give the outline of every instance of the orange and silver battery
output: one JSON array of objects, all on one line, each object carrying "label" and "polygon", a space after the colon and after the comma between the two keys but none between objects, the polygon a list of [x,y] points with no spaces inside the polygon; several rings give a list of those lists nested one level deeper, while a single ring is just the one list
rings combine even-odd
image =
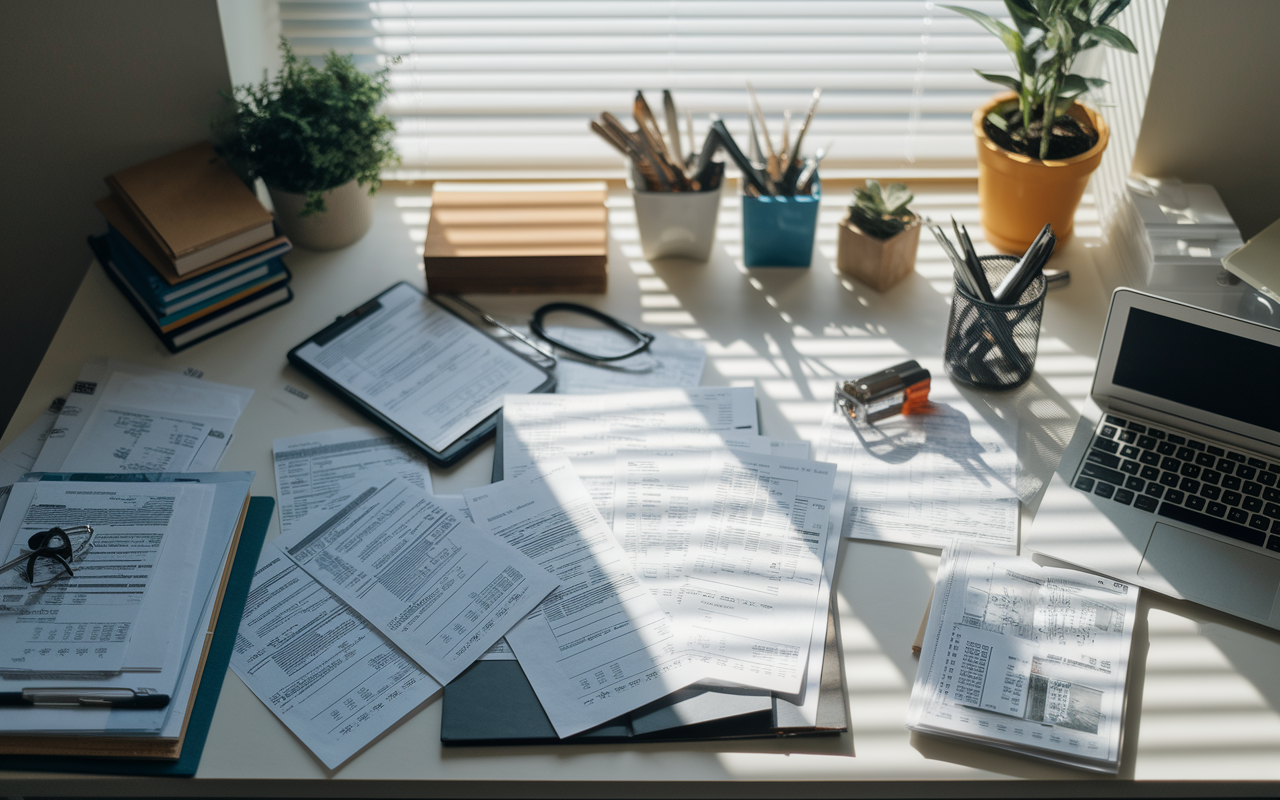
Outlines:
[{"label": "orange and silver battery", "polygon": [[861,379],[838,383],[836,387],[835,404],[853,418],[868,424],[897,414],[909,414],[917,412],[927,405],[931,379],[930,372],[912,359]]}]

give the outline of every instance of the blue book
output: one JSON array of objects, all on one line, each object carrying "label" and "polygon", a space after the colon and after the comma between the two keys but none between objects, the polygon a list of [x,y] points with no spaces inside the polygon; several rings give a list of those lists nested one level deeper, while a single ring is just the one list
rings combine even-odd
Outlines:
[{"label": "blue book", "polygon": [[268,249],[176,285],[170,285],[132,244],[113,226],[109,225],[107,238],[113,261],[122,275],[136,290],[145,303],[155,311],[157,317],[169,316],[192,307],[240,286],[244,286],[267,277],[270,269],[269,262],[292,249],[292,245],[286,241],[277,247]]}]

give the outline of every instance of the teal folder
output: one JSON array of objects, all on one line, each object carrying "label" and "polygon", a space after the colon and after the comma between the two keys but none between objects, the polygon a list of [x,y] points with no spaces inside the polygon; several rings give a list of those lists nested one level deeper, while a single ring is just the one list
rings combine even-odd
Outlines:
[{"label": "teal folder", "polygon": [[12,770],[131,775],[192,776],[197,770],[232,653],[248,593],[276,501],[270,497],[251,497],[249,506],[199,687],[180,756],[177,760],[15,755],[0,756],[0,770]]}]

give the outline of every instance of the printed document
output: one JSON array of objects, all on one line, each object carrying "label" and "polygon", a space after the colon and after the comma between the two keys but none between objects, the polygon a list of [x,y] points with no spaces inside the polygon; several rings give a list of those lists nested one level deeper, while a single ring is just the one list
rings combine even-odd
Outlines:
[{"label": "printed document", "polygon": [[[815,451],[815,460],[833,464],[837,467],[832,494],[832,500],[822,558],[823,572],[817,595],[804,682],[799,695],[785,698],[796,704],[797,726],[815,726],[818,722],[818,711],[828,619],[842,524],[846,518],[845,509],[849,493],[852,455],[855,442],[850,426],[836,414],[831,412],[823,421]],[[787,725],[787,719],[779,719],[780,724]],[[800,443],[807,445],[803,457],[808,455],[807,443]]]},{"label": "printed document", "polygon": [[558,735],[562,738],[590,729],[702,679],[704,673],[677,651],[675,629],[651,594],[638,582],[622,550],[567,460],[556,458],[513,479],[467,491],[464,496],[478,525],[532,557],[555,574],[561,585],[535,612],[515,626],[506,637]]},{"label": "printed document", "polygon": [[527,394],[547,380],[540,370],[450,312],[427,300],[420,291],[401,283],[372,302],[379,306],[362,318],[359,324],[321,344],[311,341],[296,350],[298,356],[436,451],[441,451],[503,406],[503,394]]},{"label": "printed document", "polygon": [[278,540],[285,554],[385,635],[441,684],[450,682],[548,595],[558,580],[514,548],[487,535],[394,473],[370,473],[361,476],[356,484],[341,493],[348,501],[339,508],[319,508],[297,523]]},{"label": "printed document", "polygon": [[32,469],[41,449],[65,402],[64,398],[56,398],[37,420],[24,429],[0,454],[0,513],[3,511],[11,486]]},{"label": "printed document", "polygon": [[[670,483],[645,484],[645,490],[667,495],[677,508],[686,496],[695,503],[697,515],[688,540],[677,590],[667,604],[685,640],[679,649],[699,658],[714,680],[788,694],[801,692],[816,615],[826,616],[816,605],[823,576],[823,561],[837,467],[832,464],[736,451],[718,451],[706,454],[708,462],[699,492],[687,494],[683,475],[677,467]],[[639,453],[629,471],[649,468]],[[658,526],[645,525],[640,538],[657,531]],[[662,476],[663,468],[654,462],[655,474]]]},{"label": "printed document", "polygon": [[705,449],[723,446],[720,435],[758,435],[754,388],[700,387],[599,395],[537,395],[507,396],[503,414],[503,466],[506,479],[518,477],[539,462],[567,456],[607,523],[613,514],[614,456],[619,449]]},{"label": "printed document", "polygon": [[954,545],[943,552],[908,717],[910,729],[972,740],[1111,774],[1117,772],[1126,680],[1138,592],[1135,586],[1072,570],[1042,567],[1029,560]]},{"label": "printed document", "polygon": [[153,368],[102,359],[86,362],[34,465],[34,471],[70,471],[92,473],[151,472],[198,472],[215,470],[226,448],[235,424],[253,394],[251,389],[219,384]]},{"label": "printed document", "polygon": [[[128,657],[134,667],[160,669],[169,639],[153,630],[133,634],[148,594],[159,591],[161,597],[178,596],[187,591],[196,567],[183,571],[192,551],[198,554],[207,528],[214,489],[198,484],[49,482],[17,483],[0,526],[6,562],[25,553],[30,536],[55,526],[90,525],[94,528],[93,546],[71,565],[75,575],[62,575],[62,567],[44,560],[36,566],[33,586],[18,569],[0,574],[0,671],[29,673],[78,672],[119,672],[125,665],[132,638],[148,642],[149,658]],[[182,622],[169,616],[152,620],[157,625],[169,619],[175,627]]]},{"label": "printed document", "polygon": [[847,536],[853,538],[942,548],[954,540],[1016,554],[1018,526],[1017,451],[959,396],[955,404],[933,402],[932,412],[892,417],[872,424],[854,423],[853,430],[862,445],[854,452]]},{"label": "printed document", "polygon": [[376,429],[363,426],[274,440],[273,448],[278,504],[282,532],[289,533],[294,522],[303,518],[312,509],[330,501],[345,487],[370,470],[389,469],[429,494],[433,494],[427,460],[402,438]]},{"label": "printed document", "polygon": [[391,643],[290,560],[272,542],[265,545],[246,604],[230,666],[262,702],[332,771],[435,695],[442,687]]}]

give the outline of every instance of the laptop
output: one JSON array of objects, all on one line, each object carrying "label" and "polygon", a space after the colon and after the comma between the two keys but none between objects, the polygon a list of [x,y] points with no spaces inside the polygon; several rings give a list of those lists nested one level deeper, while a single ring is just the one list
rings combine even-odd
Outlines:
[{"label": "laptop", "polygon": [[1280,330],[1128,289],[1114,292],[1089,401],[1024,541],[1026,551],[1040,554],[1177,598],[1187,599],[1280,630]]}]

